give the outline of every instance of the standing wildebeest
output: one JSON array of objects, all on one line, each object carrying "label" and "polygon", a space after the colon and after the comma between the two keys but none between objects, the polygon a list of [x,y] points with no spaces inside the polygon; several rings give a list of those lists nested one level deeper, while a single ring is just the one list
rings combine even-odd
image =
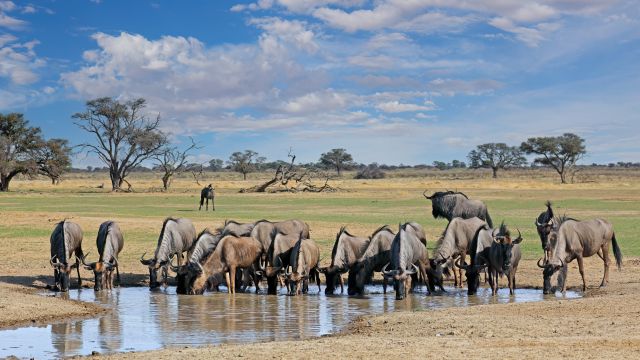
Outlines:
[{"label": "standing wildebeest", "polygon": [[[149,268],[150,280],[149,285],[151,289],[157,288],[161,285],[167,285],[167,268],[173,255],[177,255],[178,267],[182,264],[183,257],[182,253],[190,250],[196,238],[196,232],[191,220],[184,218],[173,218],[169,217],[164,220],[162,229],[158,241],[153,259],[144,260],[144,253],[139,261]],[[158,281],[158,273],[161,271],[161,281]]]},{"label": "standing wildebeest", "polygon": [[338,233],[332,250],[331,263],[329,267],[320,268],[319,271],[325,274],[326,278],[326,282],[325,295],[334,294],[336,283],[340,283],[341,293],[343,292],[343,285],[342,274],[350,270],[351,268],[365,252],[371,240],[369,237],[356,237],[350,234],[343,225]]},{"label": "standing wildebeest", "polygon": [[[442,271],[448,271],[448,264],[452,265],[454,260],[459,257],[464,261],[471,245],[473,238],[481,227],[485,226],[485,221],[477,217],[468,219],[458,218],[454,218],[450,221],[442,235],[437,241],[436,248],[434,251],[433,259],[430,260],[431,266],[434,272],[434,280],[437,285],[442,286]],[[462,269],[459,268],[457,275],[455,268],[453,272],[454,276],[454,286],[462,287]]]},{"label": "standing wildebeest", "polygon": [[202,264],[214,250],[223,236],[221,232],[211,233],[208,229],[204,229],[198,236],[190,251],[190,255],[185,265],[179,266],[175,266],[171,265],[171,269],[176,273],[176,292],[179,294],[187,294],[187,284],[190,284],[199,270],[198,264]]},{"label": "standing wildebeest", "polygon": [[301,235],[291,251],[290,260],[290,264],[291,270],[285,272],[287,283],[289,290],[289,295],[295,295],[308,292],[308,282],[315,280],[318,286],[320,292],[320,278],[317,268],[320,256],[320,250],[316,243],[310,239],[303,239]]},{"label": "standing wildebeest", "polygon": [[[290,234],[294,237],[301,233],[303,238],[309,238],[310,234],[309,225],[300,220],[293,219],[279,222],[271,222],[267,220],[261,220],[256,222],[251,232],[251,236],[262,244],[262,254],[261,259],[264,266],[266,264],[273,267],[273,257],[271,252],[275,238],[277,233]],[[268,271],[267,275],[263,268],[258,273],[258,280],[263,275],[267,276],[268,294],[277,294],[277,272]],[[291,247],[295,244],[296,236]],[[286,261],[289,261],[287,256]]]},{"label": "standing wildebeest", "polygon": [[[386,224],[378,229],[372,234],[370,242],[362,256],[360,256],[349,272],[348,279],[348,293],[350,296],[357,295],[363,295],[365,292],[365,285],[372,277],[374,272],[380,272],[384,266],[390,262],[391,245],[396,235]],[[383,277],[383,292],[386,293],[387,279]]]},{"label": "standing wildebeest", "polygon": [[199,210],[200,211],[206,199],[206,209],[208,212],[208,208],[209,200],[213,201],[212,202],[212,211],[215,211],[215,188],[211,186],[213,185],[211,184],[208,185],[201,190],[201,194]]},{"label": "standing wildebeest", "polygon": [[612,224],[606,220],[597,218],[597,219],[583,221],[565,220],[560,224],[558,230],[552,230],[549,236],[549,242],[551,253],[547,262],[542,266],[538,260],[538,266],[544,269],[543,274],[543,293],[548,294],[551,290],[551,277],[555,271],[561,270],[558,281],[563,293],[566,293],[567,264],[577,258],[579,271],[581,275],[583,284],[582,290],[586,292],[586,283],[584,275],[584,269],[583,258],[599,254],[604,261],[604,275],[600,287],[607,286],[609,275],[609,247],[611,243],[618,270],[622,264],[622,254],[616,239]]},{"label": "standing wildebeest", "polygon": [[86,257],[82,257],[82,262],[86,269],[94,272],[94,290],[97,291],[104,289],[112,289],[113,285],[113,271],[115,267],[117,278],[117,284],[120,284],[119,266],[117,258],[124,245],[124,239],[121,231],[118,225],[112,221],[106,221],[100,225],[96,241],[96,245],[98,249],[99,257],[98,261],[88,264],[85,263]]},{"label": "standing wildebeest", "polygon": [[469,199],[464,193],[460,192],[447,191],[443,192],[436,192],[429,196],[426,195],[427,189],[423,193],[424,197],[432,202],[432,214],[434,218],[443,217],[450,221],[454,218],[458,217],[466,219],[477,217],[486,221],[490,227],[493,227],[492,221],[486,206],[482,201]]},{"label": "standing wildebeest", "polygon": [[[84,256],[81,245],[83,237],[83,232],[79,225],[69,221],[63,220],[56,225],[50,238],[50,255],[51,253],[50,263],[54,270],[54,290],[68,291],[70,279],[69,279],[71,270],[75,267],[77,271],[78,279],[78,287],[80,288],[82,284],[79,268],[80,261]],[[75,264],[70,264],[70,259],[73,254],[76,259]]]},{"label": "standing wildebeest", "polygon": [[220,240],[214,251],[207,258],[204,264],[196,263],[199,270],[197,275],[187,287],[187,294],[202,294],[204,291],[208,282],[210,282],[215,286],[225,281],[230,294],[235,293],[235,275],[238,269],[248,268],[255,265],[259,260],[261,252],[261,247],[260,243],[251,237],[238,237],[233,234],[229,234]]},{"label": "standing wildebeest", "polygon": [[[384,266],[383,271],[384,277],[393,279],[396,292],[396,300],[400,300],[404,299],[408,291],[414,287],[416,280],[421,280],[426,284],[430,284],[427,280],[431,275],[430,263],[426,246],[426,239],[423,228],[419,224],[411,222],[399,226],[399,230],[394,239],[391,246],[390,263]],[[429,285],[427,287],[429,293],[433,290]],[[420,275],[412,281],[413,275]],[[387,270],[390,264],[392,269]]]}]

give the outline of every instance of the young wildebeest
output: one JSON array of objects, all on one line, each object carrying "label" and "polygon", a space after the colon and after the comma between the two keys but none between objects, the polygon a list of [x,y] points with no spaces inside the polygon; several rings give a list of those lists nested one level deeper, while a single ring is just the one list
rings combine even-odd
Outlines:
[{"label": "young wildebeest", "polygon": [[465,219],[476,217],[486,221],[491,228],[493,226],[491,218],[488,212],[487,207],[482,201],[469,199],[464,193],[450,191],[440,192],[436,192],[430,196],[426,196],[427,189],[423,193],[424,197],[432,202],[432,214],[434,218],[443,217],[450,221],[454,218],[459,217]]},{"label": "young wildebeest", "polygon": [[[195,228],[189,219],[181,218],[168,218],[164,220],[162,229],[158,241],[153,259],[144,260],[144,253],[139,261],[149,268],[150,280],[149,285],[151,289],[157,288],[161,285],[167,285],[167,270],[171,258],[176,254],[178,266],[182,264],[183,256],[183,252],[188,252],[196,238]],[[159,282],[157,277],[161,271],[161,277]]]},{"label": "young wildebeest", "polygon": [[223,282],[227,284],[228,293],[233,294],[236,288],[235,281],[235,275],[238,269],[248,268],[254,266],[259,260],[261,252],[261,246],[259,242],[250,237],[238,237],[233,234],[229,234],[220,240],[214,251],[207,258],[204,264],[196,263],[199,270],[197,275],[187,287],[187,294],[202,294],[208,282],[215,286]]},{"label": "young wildebeest", "polygon": [[106,221],[100,225],[96,241],[96,245],[98,249],[99,257],[98,261],[88,264],[86,262],[86,256],[82,258],[82,262],[86,269],[94,272],[94,290],[97,291],[104,289],[112,289],[113,285],[113,271],[115,267],[117,278],[117,284],[120,284],[119,266],[117,258],[124,245],[124,238],[118,225],[112,221]]},{"label": "young wildebeest", "polygon": [[[370,281],[374,272],[380,272],[384,266],[390,262],[391,245],[396,235],[386,224],[378,229],[372,234],[370,242],[362,256],[358,259],[349,272],[348,279],[348,293],[350,296],[357,295],[363,295],[365,292],[365,284]],[[383,292],[386,293],[387,283],[387,279],[383,277]]]},{"label": "young wildebeest", "polygon": [[185,265],[177,266],[171,265],[171,269],[176,273],[176,292],[179,294],[187,294],[187,284],[192,283],[193,279],[199,271],[198,264],[202,264],[206,259],[214,250],[223,236],[221,232],[211,233],[209,229],[205,229],[199,234],[195,243],[190,251],[190,255]]},{"label": "young wildebeest", "polygon": [[[53,289],[65,292],[69,290],[70,273],[73,268],[76,268],[78,277],[78,287],[80,288],[82,283],[79,268],[80,261],[84,256],[81,245],[83,237],[83,233],[79,225],[69,221],[63,220],[56,225],[50,238],[50,255],[51,253],[50,263],[54,270],[54,280],[55,284]],[[74,254],[76,258],[75,264],[70,264],[70,259]]]},{"label": "young wildebeest", "polygon": [[[454,218],[450,221],[445,230],[437,242],[433,257],[430,261],[431,266],[434,272],[434,280],[436,284],[442,288],[442,271],[447,272],[449,267],[458,256],[464,261],[474,237],[480,228],[486,225],[485,221],[476,217],[468,219]],[[454,286],[459,287],[463,287],[462,276],[462,269],[458,268],[457,275],[455,268],[453,272],[454,276]]]},{"label": "young wildebeest", "polygon": [[[262,244],[262,266],[270,260],[269,264],[273,265],[273,258],[270,253],[275,237],[278,232],[285,234],[292,234],[297,241],[297,235],[301,233],[303,238],[310,238],[310,232],[308,224],[300,220],[293,219],[279,222],[272,222],[265,220],[261,220],[256,223],[251,232],[251,236]],[[268,290],[268,294],[276,294],[278,281],[277,274],[270,271],[268,273],[273,275],[267,275]],[[263,271],[259,271],[258,280],[264,275],[264,268]],[[294,240],[291,247],[295,244]]]},{"label": "young wildebeest", "polygon": [[605,219],[596,219],[583,221],[565,220],[560,224],[558,230],[552,230],[549,236],[549,243],[551,251],[549,259],[544,265],[540,264],[541,258],[538,262],[538,266],[544,269],[543,274],[543,291],[546,295],[551,292],[551,277],[556,271],[560,270],[558,281],[563,294],[566,293],[567,264],[577,258],[579,271],[581,275],[583,284],[582,290],[586,292],[586,283],[584,275],[584,269],[583,258],[599,254],[604,263],[604,274],[600,287],[607,286],[609,275],[609,245],[612,245],[618,269],[622,266],[622,254],[616,239],[612,224]]},{"label": "young wildebeest", "polygon": [[317,268],[320,255],[320,251],[318,246],[313,240],[300,237],[291,251],[290,260],[290,270],[285,272],[285,276],[287,280],[287,285],[289,289],[289,295],[297,295],[301,293],[307,293],[309,280],[315,280],[318,286],[318,291],[320,291],[320,278]]},{"label": "young wildebeest", "polygon": [[329,295],[334,293],[335,289],[336,283],[340,283],[341,293],[343,293],[343,285],[342,274],[347,272],[365,252],[370,242],[370,237],[356,237],[350,234],[343,225],[338,233],[332,250],[331,263],[329,267],[320,268],[319,271],[325,274],[326,278],[326,283],[325,294]]},{"label": "young wildebeest", "polygon": [[213,201],[212,202],[212,211],[215,211],[215,188],[212,187],[212,183],[208,185],[201,190],[201,194],[199,210],[200,211],[206,199],[206,209],[208,212],[208,208],[209,200]]},{"label": "young wildebeest", "polygon": [[[401,300],[405,298],[407,292],[413,288],[416,284],[417,280],[421,280],[426,284],[430,283],[426,280],[433,275],[429,274],[431,270],[426,245],[426,239],[423,228],[419,224],[411,222],[399,226],[399,230],[394,239],[391,246],[390,263],[384,266],[383,271],[383,276],[389,279],[393,279],[396,292],[396,300]],[[429,286],[427,288],[429,293],[434,290]],[[412,279],[412,275],[416,275],[420,274],[416,279]],[[387,270],[390,264],[392,269]]]}]

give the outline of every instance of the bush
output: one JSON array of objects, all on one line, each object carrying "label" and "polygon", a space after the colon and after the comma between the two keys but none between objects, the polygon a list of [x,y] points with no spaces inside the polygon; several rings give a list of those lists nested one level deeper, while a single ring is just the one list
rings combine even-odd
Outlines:
[{"label": "bush", "polygon": [[360,169],[355,176],[355,179],[381,179],[385,177],[385,174],[376,163],[374,163]]}]

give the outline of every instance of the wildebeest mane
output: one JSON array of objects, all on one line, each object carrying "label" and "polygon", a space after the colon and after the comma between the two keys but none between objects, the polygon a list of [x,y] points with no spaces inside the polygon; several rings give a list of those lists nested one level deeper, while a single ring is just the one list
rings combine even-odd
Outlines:
[{"label": "wildebeest mane", "polygon": [[109,230],[113,223],[113,221],[108,221],[100,225],[98,235],[98,239],[103,240],[101,241],[97,241],[97,245],[99,256],[100,254],[100,259],[98,260],[104,260],[102,259],[102,255],[104,252],[104,248],[106,244],[106,238],[109,232]]},{"label": "wildebeest mane", "polygon": [[163,222],[163,224],[160,235],[158,240],[158,244],[159,244],[163,241],[162,240],[164,237],[165,230],[168,222],[171,221],[178,223],[177,222],[177,218],[171,217],[167,217]]},{"label": "wildebeest mane", "polygon": [[377,229],[373,232],[370,238],[373,239],[378,233],[382,231],[386,231],[393,234],[393,230],[388,226],[390,225],[385,224]]},{"label": "wildebeest mane", "polygon": [[292,271],[296,271],[297,269],[298,264],[302,246],[302,242],[303,240],[301,235],[300,237],[294,246],[292,250],[292,252],[294,255],[290,264],[291,268],[292,266]]}]

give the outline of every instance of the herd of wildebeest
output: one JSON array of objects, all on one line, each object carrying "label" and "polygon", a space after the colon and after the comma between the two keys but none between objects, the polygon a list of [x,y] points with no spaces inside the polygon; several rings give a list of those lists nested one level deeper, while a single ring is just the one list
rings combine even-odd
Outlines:
[{"label": "herd of wildebeest", "polygon": [[[320,268],[320,249],[311,238],[309,225],[301,220],[272,221],[262,220],[252,223],[241,223],[229,220],[214,231],[206,229],[198,234],[190,220],[183,218],[168,218],[164,220],[153,258],[145,259],[143,254],[139,261],[148,268],[150,289],[167,286],[170,268],[175,274],[176,291],[180,294],[201,294],[207,290],[217,290],[219,285],[225,284],[230,294],[254,285],[257,293],[266,277],[267,294],[276,294],[279,286],[285,286],[291,296],[306,293],[310,282],[315,281],[320,290],[320,273],[326,276],[325,294],[333,294],[339,286],[343,293],[343,275],[347,273],[347,290],[349,295],[365,294],[365,285],[372,281],[374,272],[382,272],[384,292],[391,281],[397,299],[402,299],[419,283],[426,284],[429,293],[443,290],[443,275],[453,276],[455,287],[463,287],[462,274],[464,270],[469,295],[476,294],[483,271],[495,296],[498,289],[498,278],[506,276],[511,295],[516,287],[516,274],[521,255],[521,234],[515,237],[505,224],[494,227],[485,204],[478,200],[471,200],[462,192],[442,191],[427,197],[425,190],[424,196],[432,202],[432,216],[446,218],[449,222],[436,244],[431,258],[428,253],[425,232],[418,223],[410,222],[400,225],[396,231],[385,224],[368,236],[353,236],[343,226],[339,231],[332,249],[330,266]],[[546,209],[534,220],[544,253],[536,264],[542,269],[544,294],[556,291],[550,280],[557,271],[557,288],[566,293],[567,264],[576,259],[585,288],[583,258],[598,254],[605,264],[601,286],[607,285],[609,269],[609,248],[611,243],[618,268],[622,267],[622,256],[611,223],[602,219],[580,221],[566,216],[554,216],[551,203],[547,201]],[[107,221],[100,225],[96,242],[99,258],[89,264],[81,246],[83,234],[79,225],[70,221],[61,221],[51,234],[51,265],[54,269],[55,290],[68,291],[71,271],[76,268],[80,287],[80,263],[95,276],[95,290],[110,289],[114,285],[113,273],[115,269],[117,285],[120,281],[118,258],[124,244],[122,232],[115,222]],[[69,261],[75,254],[75,262]]]}]

